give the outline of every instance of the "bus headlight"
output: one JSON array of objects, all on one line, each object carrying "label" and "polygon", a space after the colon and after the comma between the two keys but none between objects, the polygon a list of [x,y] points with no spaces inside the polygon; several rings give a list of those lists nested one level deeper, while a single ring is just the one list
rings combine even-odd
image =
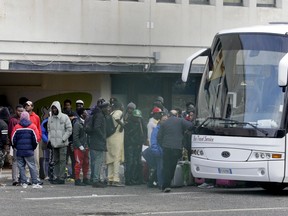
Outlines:
[{"label": "bus headlight", "polygon": [[279,160],[279,159],[283,160],[284,158],[284,154],[282,153],[276,153],[260,151],[252,151],[252,152],[248,160],[248,161],[252,161],[269,160]]}]

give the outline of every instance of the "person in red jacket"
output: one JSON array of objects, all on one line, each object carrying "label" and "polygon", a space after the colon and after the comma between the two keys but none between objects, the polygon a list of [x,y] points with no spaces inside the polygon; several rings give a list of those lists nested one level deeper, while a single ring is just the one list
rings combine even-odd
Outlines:
[{"label": "person in red jacket", "polygon": [[41,140],[42,135],[41,128],[40,118],[33,110],[34,107],[33,102],[29,101],[27,101],[24,105],[25,110],[29,113],[30,117],[30,121],[35,124],[39,132],[39,137],[37,137],[37,141],[40,142]]},{"label": "person in red jacket", "polygon": [[[33,110],[34,106],[32,101],[27,101],[24,105],[25,110],[29,113],[30,117],[30,121],[35,124],[39,132],[39,133],[37,137],[37,142],[39,143],[41,140],[42,134],[41,127],[40,118]],[[37,148],[35,150],[35,155],[34,153],[35,159],[37,169],[38,171],[40,167],[39,162],[39,145],[37,145]]]}]

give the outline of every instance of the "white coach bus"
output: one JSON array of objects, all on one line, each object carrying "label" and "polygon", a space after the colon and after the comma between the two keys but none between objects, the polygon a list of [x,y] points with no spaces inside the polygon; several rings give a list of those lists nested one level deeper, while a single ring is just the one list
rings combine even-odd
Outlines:
[{"label": "white coach bus", "polygon": [[263,26],[257,26],[221,31],[215,36],[211,47],[197,52],[186,60],[182,74],[182,81],[187,81],[189,73],[193,71],[193,60],[200,56],[206,56],[207,58],[200,86],[196,107],[197,116],[196,121],[197,126],[192,136],[191,172],[196,177],[215,179],[226,179],[258,182],[264,188],[272,191],[284,189],[288,184],[288,162],[287,157],[288,145],[288,91],[287,87],[288,77],[288,24],[270,24]]}]

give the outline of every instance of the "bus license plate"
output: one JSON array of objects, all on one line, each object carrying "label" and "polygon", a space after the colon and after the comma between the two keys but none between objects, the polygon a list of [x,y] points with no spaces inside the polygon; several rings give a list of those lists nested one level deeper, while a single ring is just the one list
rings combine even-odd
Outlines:
[{"label": "bus license plate", "polygon": [[226,168],[218,168],[218,172],[221,174],[232,174],[232,169]]}]

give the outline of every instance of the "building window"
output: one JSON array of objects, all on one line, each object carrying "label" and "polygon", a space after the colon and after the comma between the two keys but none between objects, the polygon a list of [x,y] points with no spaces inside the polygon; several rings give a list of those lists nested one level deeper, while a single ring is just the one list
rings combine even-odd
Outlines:
[{"label": "building window", "polygon": [[203,4],[208,5],[209,4],[209,0],[189,0],[189,4]]},{"label": "building window", "polygon": [[243,6],[243,0],[223,0],[223,5],[227,5],[238,6]]},{"label": "building window", "polygon": [[276,7],[276,0],[257,0],[257,7]]},{"label": "building window", "polygon": [[157,3],[176,3],[176,0],[156,0]]}]

